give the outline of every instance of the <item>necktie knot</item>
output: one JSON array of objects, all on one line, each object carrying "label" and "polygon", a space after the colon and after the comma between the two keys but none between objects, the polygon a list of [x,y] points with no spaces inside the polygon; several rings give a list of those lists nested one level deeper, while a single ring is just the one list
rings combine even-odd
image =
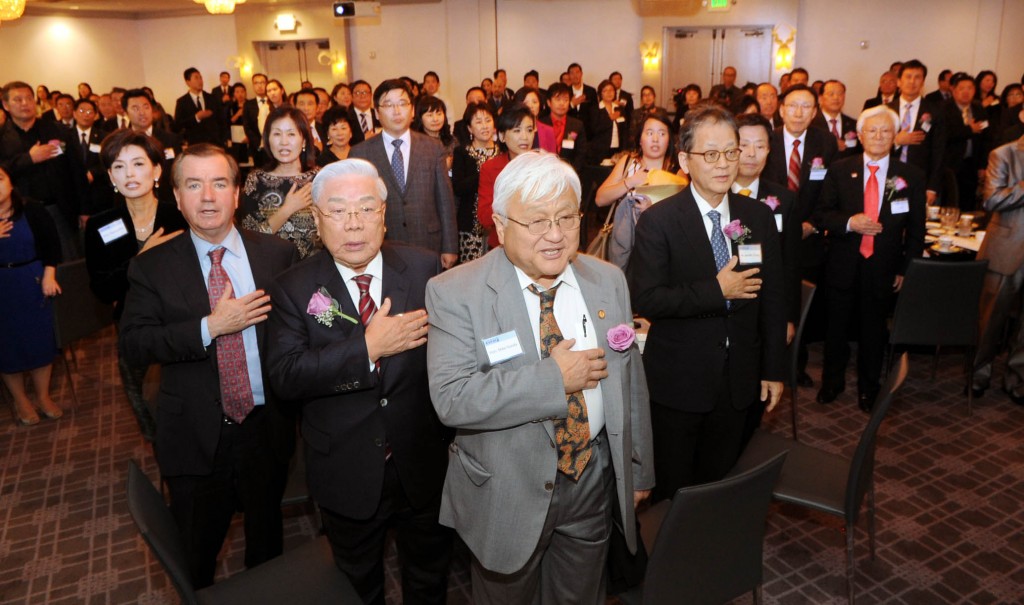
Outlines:
[{"label": "necktie knot", "polygon": [[371,274],[363,274],[357,276],[353,278],[357,285],[361,294],[365,292],[369,293],[369,288],[372,278]]},{"label": "necktie knot", "polygon": [[793,147],[794,151],[798,150],[800,144],[800,140],[799,139],[795,139],[793,142]]},{"label": "necktie knot", "polygon": [[752,192],[752,190],[748,188],[744,188],[740,189],[739,194],[745,196],[750,197]]},{"label": "necktie knot", "polygon": [[720,230],[721,228],[721,215],[717,210],[712,210],[707,213],[707,215],[711,220],[714,228]]},{"label": "necktie knot", "polygon": [[215,266],[221,266],[222,260],[226,250],[227,249],[223,247],[219,247],[214,249],[210,250],[208,254],[211,259],[212,264]]},{"label": "necktie knot", "polygon": [[869,165],[868,168],[870,172],[872,177],[876,174],[880,167],[876,165]]},{"label": "necktie knot", "polygon": [[396,151],[400,151],[401,146],[403,142],[401,139],[397,139],[393,141],[392,142],[392,146],[393,145]]},{"label": "necktie knot", "polygon": [[532,284],[528,286],[528,290],[540,298],[541,308],[542,313],[553,309],[553,305],[557,291],[561,283],[560,283],[544,291],[539,290],[536,285]]}]

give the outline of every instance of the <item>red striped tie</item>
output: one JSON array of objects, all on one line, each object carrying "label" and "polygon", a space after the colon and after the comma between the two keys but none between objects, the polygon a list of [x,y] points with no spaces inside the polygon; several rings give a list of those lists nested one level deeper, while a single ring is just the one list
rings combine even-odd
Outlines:
[{"label": "red striped tie", "polygon": [[[248,373],[247,360],[241,331],[217,337],[216,355],[221,394],[222,412],[235,423],[241,423],[255,406]],[[222,261],[226,248],[220,247],[210,251],[211,269],[209,274],[208,293],[211,310],[215,308],[230,280],[222,265]]]},{"label": "red striped tie", "polygon": [[793,141],[793,148],[789,158],[787,174],[787,183],[788,189],[795,192],[799,191],[800,176],[801,170],[801,157],[798,149],[800,142],[798,139]]},{"label": "red striped tie", "polygon": [[370,274],[362,274],[353,278],[356,282],[359,289],[360,296],[359,303],[359,311],[361,320],[364,326],[368,325],[377,309],[375,304],[369,293],[369,288],[372,278]]}]

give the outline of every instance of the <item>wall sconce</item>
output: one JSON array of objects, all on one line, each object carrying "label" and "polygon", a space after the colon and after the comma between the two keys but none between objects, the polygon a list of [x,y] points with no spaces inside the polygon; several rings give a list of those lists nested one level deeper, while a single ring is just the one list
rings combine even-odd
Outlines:
[{"label": "wall sconce", "polygon": [[778,36],[777,29],[773,29],[772,35],[774,43],[778,46],[775,56],[775,70],[780,71],[792,70],[794,54],[791,46],[795,39],[795,28],[791,28],[788,37],[784,41]]},{"label": "wall sconce", "polygon": [[253,68],[252,62],[245,56],[228,57],[227,63],[228,67],[233,67],[238,69],[241,77],[245,80],[251,79]]},{"label": "wall sconce", "polygon": [[342,79],[345,75],[347,64],[344,53],[338,50],[330,51],[325,50],[320,52],[317,57],[318,63],[325,66],[330,65],[332,72],[332,76],[336,79]]},{"label": "wall sconce", "polygon": [[275,26],[280,33],[293,33],[296,31],[298,23],[294,14],[279,14],[275,20]]},{"label": "wall sconce", "polygon": [[660,44],[656,42],[648,43],[640,42],[640,48],[644,70],[656,70],[660,63]]},{"label": "wall sconce", "polygon": [[21,17],[24,11],[26,3],[26,0],[0,0],[0,21],[9,21],[17,19]]}]

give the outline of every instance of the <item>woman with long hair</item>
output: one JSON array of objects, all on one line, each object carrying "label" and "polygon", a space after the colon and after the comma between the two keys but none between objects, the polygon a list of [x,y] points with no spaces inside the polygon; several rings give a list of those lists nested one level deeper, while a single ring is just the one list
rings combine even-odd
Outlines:
[{"label": "woman with long hair", "polygon": [[482,165],[480,171],[478,195],[477,215],[480,225],[488,232],[488,247],[493,248],[500,244],[495,230],[492,209],[495,180],[508,163],[520,155],[532,149],[535,133],[535,120],[531,110],[523,104],[514,104],[505,108],[498,118],[497,126],[499,133],[499,140],[503,145],[504,151]]},{"label": "woman with long hair", "polygon": [[452,172],[452,184],[457,203],[456,216],[459,235],[459,262],[468,262],[483,255],[486,251],[486,238],[477,218],[477,210],[480,174],[481,167],[500,152],[500,148],[494,141],[495,121],[493,112],[485,102],[471,103],[467,108],[460,123],[464,124],[472,140],[468,145],[456,148],[453,155]]},{"label": "woman with long hair", "polygon": [[415,113],[411,128],[414,131],[425,134],[438,141],[445,150],[445,155],[448,166],[451,170],[453,153],[458,144],[457,139],[452,135],[446,114],[446,104],[440,99],[430,95],[422,95],[415,103]]}]

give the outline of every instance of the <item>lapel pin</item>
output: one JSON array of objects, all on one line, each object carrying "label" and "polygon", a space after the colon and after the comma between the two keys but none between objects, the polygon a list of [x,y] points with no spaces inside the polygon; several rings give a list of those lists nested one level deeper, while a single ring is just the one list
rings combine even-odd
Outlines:
[{"label": "lapel pin", "polygon": [[599,319],[604,319],[606,316],[606,312],[603,310],[599,310],[597,314]]},{"label": "lapel pin", "polygon": [[858,177],[858,173],[855,172],[851,174],[851,178],[856,178]]}]

